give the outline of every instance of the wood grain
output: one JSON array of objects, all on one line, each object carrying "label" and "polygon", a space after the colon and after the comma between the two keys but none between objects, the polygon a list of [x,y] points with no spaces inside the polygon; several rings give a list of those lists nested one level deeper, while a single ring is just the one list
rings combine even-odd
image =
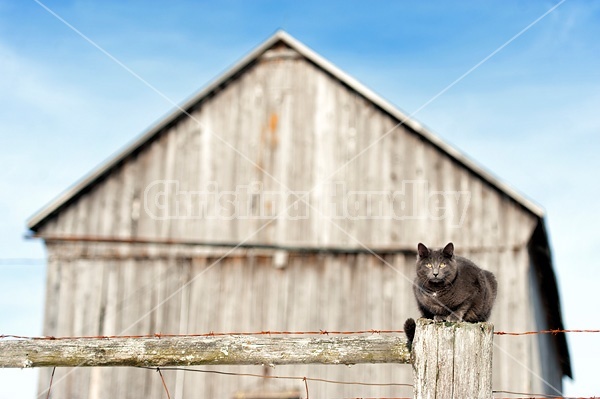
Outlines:
[{"label": "wood grain", "polygon": [[492,399],[492,365],[493,343],[493,325],[489,323],[454,323],[436,322],[426,319],[419,319],[413,345],[413,358],[415,399],[435,398],[442,399],[476,398],[485,399]]}]

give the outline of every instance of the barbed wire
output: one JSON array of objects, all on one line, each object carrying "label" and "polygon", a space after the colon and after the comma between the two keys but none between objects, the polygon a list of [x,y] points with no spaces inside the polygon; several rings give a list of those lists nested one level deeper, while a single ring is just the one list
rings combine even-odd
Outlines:
[{"label": "barbed wire", "polygon": [[166,333],[160,333],[133,335],[105,335],[65,336],[27,336],[7,334],[0,334],[0,339],[7,338],[35,340],[56,340],[79,339],[98,339],[141,338],[161,338],[184,337],[203,337],[226,336],[239,336],[282,335],[349,335],[372,334],[390,334],[394,333],[399,334],[405,332],[402,330],[378,330],[373,329],[369,330],[345,331],[312,330],[314,331],[272,331],[268,330],[264,331],[244,332],[225,332],[189,333],[176,334]]},{"label": "barbed wire", "polygon": [[499,335],[518,336],[525,335],[546,334],[550,334],[554,335],[562,333],[600,333],[600,329],[551,329],[547,330],[534,331],[518,332],[501,332],[503,331],[494,332],[495,335]]},{"label": "barbed wire", "polygon": [[531,393],[517,392],[505,390],[493,390],[492,393],[494,394],[498,393],[502,394],[519,395],[525,395],[521,397],[495,398],[496,399],[600,399],[596,396],[590,397],[584,397],[560,396],[552,395],[536,393]]},{"label": "barbed wire", "polygon": [[[240,336],[281,335],[356,335],[369,334],[373,335],[380,334],[403,334],[405,330],[384,330],[370,329],[368,330],[345,331],[327,330],[293,331],[274,331],[268,330],[264,331],[244,332],[221,332],[195,333],[183,333],[179,334],[165,333],[160,333],[133,335],[94,335],[72,336],[29,336],[9,334],[0,334],[0,339],[46,340],[90,339],[106,339],[159,338],[192,337]],[[600,329],[550,329],[548,330],[517,332],[494,331],[493,335],[519,336],[541,334],[551,334],[553,335],[565,333],[600,333]]]}]

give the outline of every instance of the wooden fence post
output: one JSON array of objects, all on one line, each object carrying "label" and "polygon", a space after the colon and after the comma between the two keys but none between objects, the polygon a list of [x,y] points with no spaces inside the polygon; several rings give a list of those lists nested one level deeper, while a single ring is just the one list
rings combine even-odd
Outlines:
[{"label": "wooden fence post", "polygon": [[437,322],[426,319],[418,319],[415,337],[412,348],[415,399],[441,399],[446,398],[450,399],[473,398],[488,399],[492,398],[492,364],[493,342],[493,325],[489,323],[459,323]]}]

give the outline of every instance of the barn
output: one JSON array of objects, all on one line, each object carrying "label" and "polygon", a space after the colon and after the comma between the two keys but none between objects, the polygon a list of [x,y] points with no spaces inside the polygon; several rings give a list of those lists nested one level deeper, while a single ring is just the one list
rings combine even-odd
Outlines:
[{"label": "barn", "polygon": [[[280,30],[227,71],[36,214],[27,222],[33,236],[43,239],[48,252],[44,335],[59,336],[272,331],[319,331],[400,330],[406,318],[418,316],[411,286],[417,242],[439,247],[453,240],[458,254],[466,256],[497,275],[499,285],[498,299],[491,319],[497,331],[528,331],[564,327],[543,210],[441,139],[287,33]],[[568,347],[564,335],[533,335],[517,337],[495,336],[494,389],[554,394],[562,390],[562,377],[571,375]],[[84,398],[164,398],[164,387],[155,372],[131,368],[57,369],[52,390],[55,397]],[[172,396],[179,398],[292,398],[304,394],[303,382],[177,371],[165,372]],[[236,366],[199,369],[255,374],[305,376],[342,381],[412,383],[412,370],[406,364],[339,366]],[[311,397],[411,396],[410,387],[311,383]],[[42,370],[38,389],[42,392],[49,386],[50,370]]]}]

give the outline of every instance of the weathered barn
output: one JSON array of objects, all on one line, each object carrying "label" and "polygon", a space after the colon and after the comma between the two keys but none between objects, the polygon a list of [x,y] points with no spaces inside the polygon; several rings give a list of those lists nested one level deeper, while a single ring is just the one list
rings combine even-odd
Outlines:
[{"label": "weathered barn", "polygon": [[[29,228],[46,242],[48,257],[44,334],[54,336],[267,331],[370,330],[401,329],[405,318],[418,315],[411,288],[416,244],[421,241],[437,247],[453,240],[458,254],[470,257],[497,275],[500,293],[491,320],[500,331],[526,331],[562,327],[559,298],[542,210],[413,120],[286,33],[278,32],[162,121],[30,219]],[[567,345],[563,335],[535,335],[518,337],[495,337],[494,389],[555,394],[571,371]],[[164,398],[161,379],[148,370],[115,368],[95,369],[58,370],[53,387],[54,397],[85,398]],[[298,381],[268,381],[222,375],[179,372],[165,376],[176,398],[291,397],[304,386]],[[229,367],[225,370],[318,377],[347,381],[412,382],[412,371],[407,365],[360,365],[346,366],[279,366],[274,370],[251,367]],[[408,396],[411,388],[310,384],[314,397]],[[41,372],[40,390],[47,389],[51,370]]]}]

